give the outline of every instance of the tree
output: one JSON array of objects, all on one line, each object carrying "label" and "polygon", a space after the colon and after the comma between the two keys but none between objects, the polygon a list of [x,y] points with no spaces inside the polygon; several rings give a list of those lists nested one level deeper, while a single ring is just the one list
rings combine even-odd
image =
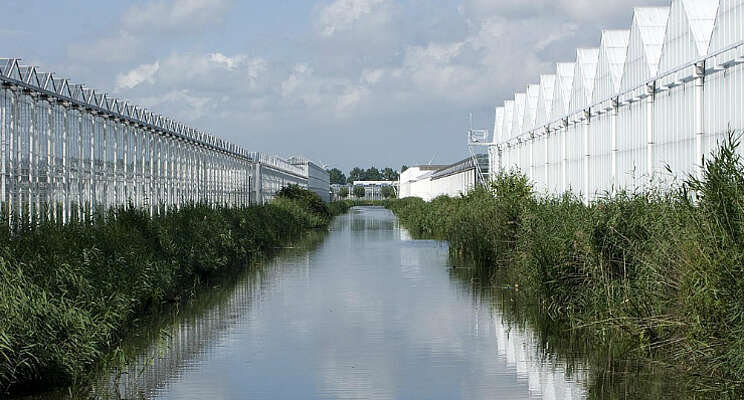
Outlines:
[{"label": "tree", "polygon": [[330,184],[342,184],[340,185],[346,184],[346,177],[344,173],[340,170],[337,168],[333,168],[328,171],[330,176]]},{"label": "tree", "polygon": [[405,172],[409,167],[405,165],[404,164],[401,168],[401,173]]},{"label": "tree", "polygon": [[358,167],[356,167],[350,171],[349,176],[347,180],[347,183],[351,184],[355,181],[360,181],[365,180],[365,171]]},{"label": "tree", "polygon": [[353,192],[354,196],[358,198],[362,198],[365,196],[366,192],[364,186],[360,185],[356,185],[355,187],[354,185]]},{"label": "tree", "polygon": [[339,190],[338,195],[338,196],[344,199],[346,199],[349,195],[349,191],[348,187],[343,187]]},{"label": "tree", "polygon": [[372,181],[378,181],[382,180],[382,176],[379,170],[373,166],[374,167],[371,167],[365,171],[365,179],[363,180]]},{"label": "tree", "polygon": [[391,168],[387,167],[389,168],[386,168],[381,171],[382,179],[382,180],[389,181],[395,181],[399,180],[399,175],[396,171]]},{"label": "tree", "polygon": [[391,186],[386,185],[381,187],[381,191],[380,192],[382,196],[386,199],[392,198],[396,197],[394,188]]},{"label": "tree", "polygon": [[373,166],[365,170],[358,167],[356,167],[349,172],[349,176],[346,181],[349,185],[356,181],[394,181],[399,180],[399,173],[393,169],[388,167],[381,171]]}]

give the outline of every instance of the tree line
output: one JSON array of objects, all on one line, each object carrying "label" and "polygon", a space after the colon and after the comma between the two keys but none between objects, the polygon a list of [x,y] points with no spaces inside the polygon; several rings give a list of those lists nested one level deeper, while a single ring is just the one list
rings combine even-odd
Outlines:
[{"label": "tree line", "polygon": [[[344,199],[348,198],[350,194],[357,198],[364,198],[366,193],[365,186],[357,185],[353,187],[351,193],[348,187],[343,187],[339,190],[338,195],[340,198]],[[380,189],[380,194],[383,198],[387,199],[396,197],[395,189],[391,186],[382,186]]]},{"label": "tree line", "polygon": [[337,168],[330,169],[329,171],[331,184],[338,184],[342,185],[347,184],[353,184],[354,181],[398,181],[400,176],[398,171],[388,167],[381,170],[373,166],[372,167],[365,169],[358,167],[353,168],[349,173],[348,178],[343,172]]}]

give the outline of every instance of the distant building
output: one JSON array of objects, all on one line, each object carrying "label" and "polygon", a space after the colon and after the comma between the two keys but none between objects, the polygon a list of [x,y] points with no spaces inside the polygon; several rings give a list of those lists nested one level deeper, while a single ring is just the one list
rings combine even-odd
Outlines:
[{"label": "distant building", "polygon": [[271,202],[275,197],[277,192],[282,188],[291,185],[297,185],[303,188],[307,188],[308,177],[307,172],[300,167],[292,164],[286,160],[278,156],[258,152],[248,153],[254,165],[253,171],[252,190],[251,203],[258,204],[265,204]]},{"label": "distant building", "polygon": [[478,154],[475,158],[471,157],[450,165],[427,165],[410,167],[400,175],[400,198],[413,197],[418,197],[428,201],[443,195],[454,197],[466,194],[484,179],[488,179],[488,154]]},{"label": "distant building", "polygon": [[302,169],[303,173],[307,178],[307,188],[320,196],[326,203],[331,201],[330,182],[330,176],[326,169],[319,164],[299,156],[294,156],[288,159],[289,163]]},{"label": "distant building", "polygon": [[400,189],[399,198],[414,197],[420,197],[415,194],[427,193],[429,190],[430,182],[427,178],[431,176],[434,172],[447,167],[446,165],[422,165],[410,167],[400,174],[400,179],[399,183]]},{"label": "distant building", "polygon": [[386,186],[392,187],[397,195],[399,192],[399,181],[354,181],[353,185],[350,189],[350,193],[354,194],[353,193],[353,186],[363,186],[365,189],[365,195],[363,200],[382,200],[385,198],[382,194],[382,188]]}]

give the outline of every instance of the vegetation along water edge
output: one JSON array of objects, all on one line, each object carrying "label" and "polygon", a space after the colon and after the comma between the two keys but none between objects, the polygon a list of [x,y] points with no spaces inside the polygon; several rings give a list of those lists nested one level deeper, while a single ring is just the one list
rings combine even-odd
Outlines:
[{"label": "vegetation along water edge", "polygon": [[316,194],[298,187],[288,187],[279,192],[276,199],[267,205],[236,208],[191,204],[151,216],[147,211],[130,207],[108,211],[106,218],[65,224],[42,222],[33,225],[11,224],[6,218],[0,236],[0,396],[84,383],[112,355],[128,331],[135,327],[139,318],[165,304],[177,302],[190,296],[207,280],[218,275],[233,272],[273,253],[312,230],[327,228],[333,216],[345,213],[352,204],[344,202],[325,204]]},{"label": "vegetation along water edge", "polygon": [[740,398],[744,389],[744,166],[739,150],[739,139],[731,134],[704,164],[701,178],[689,177],[675,190],[647,189],[606,194],[587,206],[575,195],[549,196],[537,194],[528,179],[517,170],[500,174],[488,188],[481,187],[460,198],[439,197],[428,203],[414,198],[387,201],[386,205],[414,235],[449,241],[451,255],[474,261],[480,267],[494,270],[546,315],[568,328],[590,333],[595,344],[624,341],[631,350],[629,355],[691,376],[695,392],[723,398]]}]

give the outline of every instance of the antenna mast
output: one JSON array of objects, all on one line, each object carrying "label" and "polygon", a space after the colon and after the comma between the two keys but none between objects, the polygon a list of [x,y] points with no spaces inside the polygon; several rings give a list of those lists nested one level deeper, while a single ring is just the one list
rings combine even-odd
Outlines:
[{"label": "antenna mast", "polygon": [[473,129],[473,115],[471,111],[468,118],[469,120],[469,130],[467,131],[468,149],[476,169],[476,173],[478,174],[478,179],[483,183],[488,182],[480,166],[476,152],[474,150],[475,147],[486,147],[491,145],[488,142],[489,130],[477,130]]}]

